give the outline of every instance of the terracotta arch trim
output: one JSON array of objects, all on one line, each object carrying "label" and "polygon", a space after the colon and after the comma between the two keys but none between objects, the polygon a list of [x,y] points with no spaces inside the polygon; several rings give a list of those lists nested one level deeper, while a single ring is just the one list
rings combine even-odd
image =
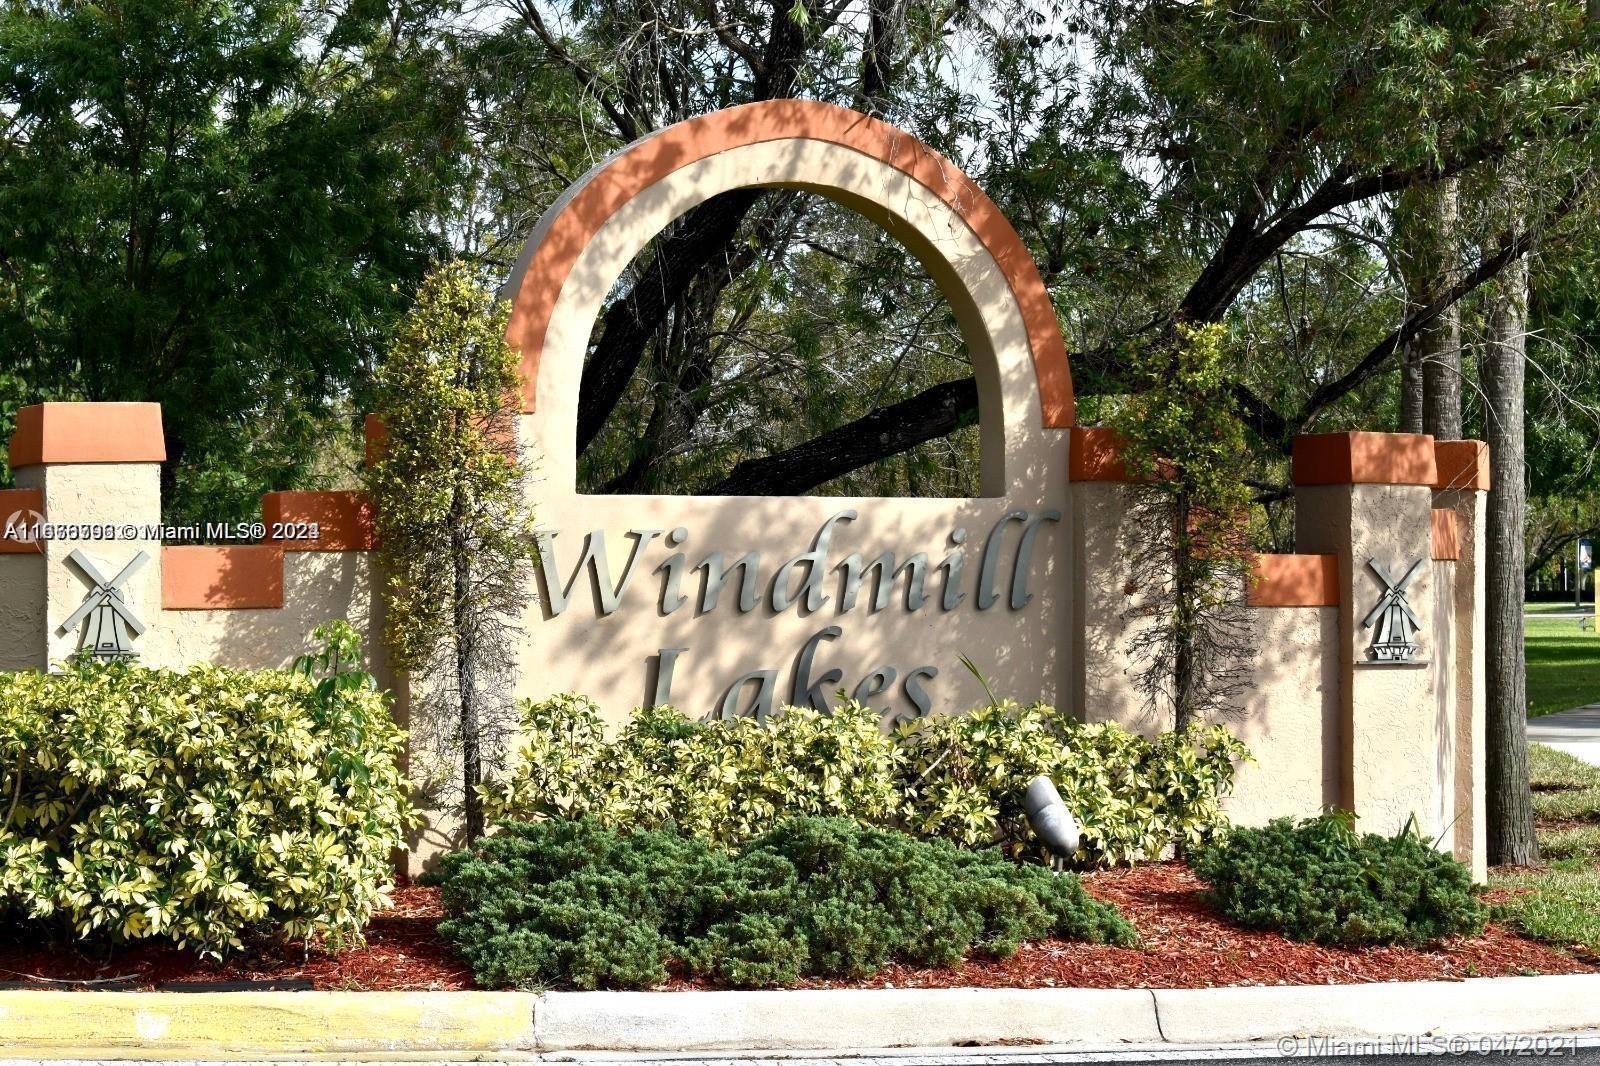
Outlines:
[{"label": "terracotta arch trim", "polygon": [[1050,299],[1028,250],[997,206],[956,166],[906,132],[874,118],[838,106],[814,101],[782,100],[743,105],[684,121],[633,144],[581,180],[542,236],[518,282],[506,337],[522,354],[523,411],[534,411],[537,377],[544,339],[561,289],[583,251],[607,220],[644,189],[684,167],[737,147],[783,140],[812,140],[841,145],[900,170],[933,193],[960,216],[996,261],[1019,305],[1029,340],[1045,428],[1066,428],[1074,424],[1074,396],[1067,356]]}]

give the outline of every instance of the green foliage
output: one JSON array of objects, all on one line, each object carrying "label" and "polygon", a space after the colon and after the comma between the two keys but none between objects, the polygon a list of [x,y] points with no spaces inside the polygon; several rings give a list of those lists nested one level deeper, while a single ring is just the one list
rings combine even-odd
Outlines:
[{"label": "green foliage", "polygon": [[[338,472],[317,469],[332,439],[354,437],[347,407],[438,242],[429,232],[460,159],[447,95],[432,91],[427,53],[412,47],[418,24],[384,5],[322,5],[274,0],[121,0],[114,4],[20,0],[0,7],[0,111],[6,116],[0,154],[0,346],[26,386],[16,403],[78,399],[162,401],[170,471],[165,509],[173,522],[253,519],[263,489],[312,486]],[[0,388],[0,432],[9,432],[13,400]]]},{"label": "green foliage", "polygon": [[164,939],[214,955],[239,946],[247,930],[269,930],[290,938],[354,939],[390,890],[393,850],[404,846],[407,786],[397,764],[404,741],[371,677],[351,668],[354,634],[344,622],[316,631],[329,647],[296,670],[243,672],[202,665],[180,672],[116,662],[75,661],[65,673],[0,672],[0,904],[30,918],[58,920],[80,938]]},{"label": "green foliage", "polygon": [[1421,946],[1454,935],[1475,935],[1484,929],[1487,911],[1468,868],[1408,829],[1390,837],[1356,832],[1351,814],[1336,812],[1295,824],[1291,819],[1277,819],[1264,828],[1235,828],[1222,840],[1200,849],[1192,859],[1196,874],[1210,885],[1206,898],[1226,916],[1248,928],[1278,931],[1292,939],[1347,946],[1396,943]]},{"label": "green foliage", "polygon": [[1084,725],[1050,706],[1001,704],[976,709],[965,715],[922,718],[899,728],[899,740],[907,755],[903,813],[908,827],[971,847],[999,843],[1019,847],[1032,838],[1020,804],[1027,782],[1041,774],[1051,778],[1082,828],[1085,853],[1094,862],[1117,864],[1156,858],[1170,847],[1202,843],[1225,823],[1219,801],[1232,791],[1237,761],[1250,757],[1245,746],[1220,725],[1144,738],[1110,722]]},{"label": "green foliage", "polygon": [[[1544,868],[1506,868],[1494,871],[1491,877],[1492,887],[1511,891],[1492,907],[1492,918],[1528,937],[1589,957],[1600,953],[1600,869],[1592,853],[1586,857],[1554,861]],[[1548,848],[1545,839],[1541,836],[1541,850]]]},{"label": "green foliage", "polygon": [[522,705],[521,744],[513,774],[487,796],[490,816],[499,820],[589,815],[611,826],[672,824],[696,838],[723,844],[738,843],[762,832],[783,814],[840,815],[877,825],[892,822],[898,810],[901,751],[879,728],[880,713],[857,703],[845,703],[830,713],[791,707],[763,723],[750,717],[694,723],[671,708],[639,708],[615,740],[607,740],[605,725],[595,705],[584,697],[560,695]]},{"label": "green foliage", "polygon": [[[1536,742],[1528,746],[1540,853],[1549,864],[1537,869],[1508,867],[1490,870],[1490,885],[1497,890],[1508,890],[1492,908],[1492,917],[1523,935],[1590,956],[1600,953],[1600,770],[1565,752]],[[1547,822],[1563,825],[1577,818],[1589,823],[1556,828]]]},{"label": "green foliage", "polygon": [[[419,288],[415,304],[400,325],[375,384],[375,409],[384,422],[386,438],[365,478],[373,502],[380,554],[387,572],[385,639],[397,665],[420,670],[463,638],[465,626],[483,626],[487,615],[518,610],[525,597],[526,569],[534,559],[532,516],[523,497],[523,466],[514,444],[520,401],[517,355],[503,339],[510,305],[492,301],[466,263],[452,262],[434,269]],[[456,587],[461,566],[467,567],[470,593]]]},{"label": "green foliage", "polygon": [[1248,521],[1253,495],[1245,483],[1254,457],[1231,388],[1239,380],[1236,365],[1224,346],[1225,330],[1217,325],[1195,328],[1179,325],[1175,344],[1142,346],[1132,352],[1128,373],[1132,394],[1116,407],[1108,421],[1123,443],[1122,459],[1136,482],[1131,524],[1138,539],[1132,554],[1133,579],[1143,593],[1136,609],[1148,622],[1135,628],[1129,651],[1140,668],[1136,679],[1150,709],[1160,715],[1170,712],[1180,728],[1227,704],[1237,688],[1249,647],[1240,602],[1252,546]]},{"label": "green foliage", "polygon": [[1076,877],[1013,864],[995,851],[972,852],[834,818],[788,818],[733,852],[670,831],[613,829],[589,818],[510,824],[472,849],[447,855],[425,880],[440,884],[448,919],[439,927],[467,958],[479,983],[495,987],[647,988],[664,983],[673,963],[685,973],[721,984],[759,987],[791,984],[804,977],[864,978],[892,962],[952,966],[973,950],[1009,957],[1023,940],[1052,937],[1132,945],[1135,931],[1109,906],[1089,897]]},{"label": "green foliage", "polygon": [[1087,858],[1110,864],[1155,857],[1171,845],[1201,843],[1223,823],[1219,800],[1232,790],[1236,759],[1249,757],[1243,745],[1219,726],[1145,739],[1110,723],[1084,726],[1046,705],[993,704],[962,715],[922,719],[883,734],[878,711],[851,702],[826,713],[791,706],[765,723],[746,718],[692,723],[670,708],[640,708],[618,736],[609,740],[599,710],[586,698],[564,695],[522,706],[522,743],[512,775],[486,793],[490,816],[503,820],[591,817],[609,826],[675,826],[694,837],[731,845],[761,833],[783,814],[839,815],[867,825],[895,826],[970,848],[1001,845],[1018,852],[1034,845],[1019,803],[1027,783],[1040,773],[1051,777],[1083,826]]}]

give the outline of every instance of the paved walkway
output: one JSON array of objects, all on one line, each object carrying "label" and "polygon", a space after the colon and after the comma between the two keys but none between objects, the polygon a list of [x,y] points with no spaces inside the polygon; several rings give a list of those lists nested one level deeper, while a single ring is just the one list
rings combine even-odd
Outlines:
[{"label": "paved walkway", "polygon": [[1600,704],[1593,704],[1533,719],[1528,722],[1527,733],[1530,741],[1542,743],[1567,752],[1593,765],[1600,766]]}]

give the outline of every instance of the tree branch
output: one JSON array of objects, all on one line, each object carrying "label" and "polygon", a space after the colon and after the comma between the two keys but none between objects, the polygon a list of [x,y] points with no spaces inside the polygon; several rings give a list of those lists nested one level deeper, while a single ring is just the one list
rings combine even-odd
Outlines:
[{"label": "tree branch", "polygon": [[598,74],[564,48],[548,28],[537,8],[535,0],[523,0],[516,6],[524,23],[537,37],[552,57],[570,70],[579,83],[600,105],[613,122],[623,141],[634,141],[640,136],[640,125],[626,112],[625,107],[619,107],[604,89]]},{"label": "tree branch", "polygon": [[673,233],[661,240],[654,259],[625,296],[615,301],[602,315],[596,344],[585,367],[580,392],[578,419],[578,447],[580,455],[600,432],[641,361],[648,342],[662,324],[668,312],[700,277],[726,267],[729,251],[740,226],[765,190],[740,188],[718,196],[692,209]]},{"label": "tree branch", "polygon": [[937,385],[898,403],[877,410],[786,451],[738,463],[729,474],[704,492],[713,495],[799,495],[856,469],[947,434],[976,420],[978,402],[976,380],[970,377]]},{"label": "tree branch", "polygon": [[743,61],[756,79],[764,79],[767,75],[767,68],[756,48],[733,32],[730,26],[725,21],[717,5],[717,0],[705,0],[707,21],[720,42]]}]

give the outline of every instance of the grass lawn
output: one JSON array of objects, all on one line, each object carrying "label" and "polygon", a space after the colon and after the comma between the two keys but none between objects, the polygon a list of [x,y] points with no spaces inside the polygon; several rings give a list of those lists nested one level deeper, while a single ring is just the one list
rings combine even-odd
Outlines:
[{"label": "grass lawn", "polygon": [[1527,680],[1530,718],[1600,701],[1600,636],[1591,630],[1580,630],[1576,619],[1530,619],[1526,624]]},{"label": "grass lawn", "polygon": [[[1549,602],[1527,602],[1524,606],[1524,613],[1530,615],[1572,613],[1579,610],[1570,599],[1565,601]],[[1586,592],[1581,610],[1585,613],[1592,613],[1594,605],[1591,595]]]},{"label": "grass lawn", "polygon": [[1539,869],[1495,870],[1490,875],[1491,888],[1516,890],[1518,894],[1493,906],[1494,918],[1528,936],[1592,959],[1600,956],[1600,769],[1544,745],[1530,745],[1535,815],[1541,849],[1548,865]]}]

